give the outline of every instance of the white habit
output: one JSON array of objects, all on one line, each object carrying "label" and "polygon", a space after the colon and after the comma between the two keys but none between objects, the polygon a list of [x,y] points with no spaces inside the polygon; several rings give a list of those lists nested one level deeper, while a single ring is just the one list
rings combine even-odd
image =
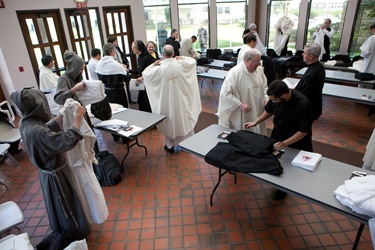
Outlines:
[{"label": "white habit", "polygon": [[118,74],[127,75],[127,72],[125,68],[121,64],[114,60],[114,57],[110,56],[104,56],[97,64],[96,69],[96,73],[103,75],[116,75]]},{"label": "white habit", "polygon": [[[262,114],[264,110],[265,100],[268,100],[267,91],[267,80],[261,67],[257,67],[256,72],[250,73],[246,67],[245,63],[242,61],[229,71],[221,89],[219,98],[218,111],[216,115],[219,117],[219,125],[231,128],[237,130],[243,129],[244,123],[254,121]],[[266,135],[266,123],[260,123],[255,127],[248,130],[261,134]],[[251,107],[251,111],[247,113],[243,112],[240,108],[241,103],[247,104]]]},{"label": "white habit", "polygon": [[89,79],[92,80],[99,80],[96,72],[96,68],[99,61],[100,60],[94,59],[96,58],[91,58],[88,63],[88,69]]},{"label": "white habit", "polygon": [[162,60],[159,66],[152,64],[145,69],[142,73],[148,96],[153,113],[165,115],[166,119],[162,123],[157,126],[160,132],[170,139],[174,140],[174,145],[166,145],[169,147],[174,146],[178,146],[178,143],[192,134],[202,108],[196,72],[196,61],[188,57],[181,57],[180,61],[173,58]]},{"label": "white habit", "polygon": [[184,38],[186,39],[182,39],[182,41],[180,43],[180,47],[179,52],[180,50],[180,56],[185,56],[189,57],[196,58],[200,57],[200,54],[193,49],[192,48],[192,39],[190,38]]},{"label": "white habit", "polygon": [[374,34],[366,40],[362,46],[360,48],[361,52],[361,56],[364,58],[361,70],[360,72],[371,73],[375,75],[375,34]]},{"label": "white habit", "polygon": [[54,92],[56,91],[57,83],[59,76],[52,72],[53,71],[49,68],[44,66],[42,66],[38,68],[40,72],[39,75],[39,87],[42,92]]},{"label": "white habit", "polygon": [[257,39],[257,43],[255,48],[259,50],[260,51],[262,55],[267,55],[267,49],[263,44],[259,37],[258,33],[255,31],[253,31],[253,35],[255,35]]},{"label": "white habit", "polygon": [[[107,218],[109,214],[105,198],[101,187],[94,173],[92,163],[98,164],[95,157],[94,146],[96,140],[96,136],[85,120],[83,118],[80,130],[83,135],[83,140],[79,141],[75,148],[67,152],[66,155],[67,162],[71,169],[72,173],[72,183],[79,198],[86,216],[90,224],[94,223],[99,224],[103,223]],[[64,115],[63,124],[64,130],[72,126],[74,122],[75,111],[78,103],[69,97],[65,103],[64,107],[59,111]]]}]

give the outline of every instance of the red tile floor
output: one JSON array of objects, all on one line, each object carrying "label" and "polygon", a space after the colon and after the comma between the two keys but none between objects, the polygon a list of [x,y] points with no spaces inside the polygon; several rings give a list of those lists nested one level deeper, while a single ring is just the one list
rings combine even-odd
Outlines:
[{"label": "red tile floor", "polygon": [[[238,181],[235,185],[231,176],[225,176],[214,197],[214,206],[209,206],[209,196],[216,181],[218,172],[217,168],[207,165],[204,160],[182,151],[170,155],[163,150],[164,138],[155,128],[140,137],[140,142],[148,147],[149,156],[145,156],[143,149],[134,146],[125,162],[125,171],[122,182],[113,187],[103,187],[110,212],[108,220],[101,225],[94,225],[92,234],[86,239],[90,250],[109,249],[229,249],[233,250],[246,249],[351,249],[359,223],[300,198],[289,194],[284,201],[272,201],[273,188],[243,175],[238,175]],[[21,163],[18,167],[6,158],[0,161],[0,179],[9,185],[9,190],[0,189],[0,203],[10,200],[15,201],[21,208],[25,217],[24,223],[20,226],[23,232],[27,232],[34,247],[50,232],[49,224],[37,175],[37,169],[30,162],[22,145],[23,151],[13,156]],[[375,124],[375,115],[367,116],[368,107],[351,102],[328,97],[324,97],[324,114],[314,125],[314,139],[363,153]],[[220,84],[206,80],[201,91],[203,110],[212,113],[216,112]],[[98,140],[101,150],[110,150],[120,161],[126,150],[124,145],[113,141],[110,135],[97,131]],[[358,249],[373,249],[367,225],[361,237]]]}]

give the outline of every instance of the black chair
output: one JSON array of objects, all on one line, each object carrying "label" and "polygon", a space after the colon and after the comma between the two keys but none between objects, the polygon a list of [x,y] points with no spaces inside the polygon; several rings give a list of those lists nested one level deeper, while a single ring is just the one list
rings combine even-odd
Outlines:
[{"label": "black chair", "polygon": [[215,59],[219,59],[219,58],[221,54],[221,50],[219,49],[207,49],[207,57],[210,58]]}]

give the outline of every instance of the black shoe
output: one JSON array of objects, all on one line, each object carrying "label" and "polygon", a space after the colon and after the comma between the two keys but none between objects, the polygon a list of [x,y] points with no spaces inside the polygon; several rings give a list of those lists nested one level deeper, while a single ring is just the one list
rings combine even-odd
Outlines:
[{"label": "black shoe", "polygon": [[170,153],[174,153],[175,151],[174,152],[174,147],[173,147],[169,149],[166,144],[164,147],[164,151],[165,150]]},{"label": "black shoe", "polygon": [[134,101],[130,101],[129,104],[136,104],[138,103]]},{"label": "black shoe", "polygon": [[287,195],[287,193],[285,192],[280,190],[276,190],[273,195],[273,200],[278,200],[276,201],[283,200]]}]

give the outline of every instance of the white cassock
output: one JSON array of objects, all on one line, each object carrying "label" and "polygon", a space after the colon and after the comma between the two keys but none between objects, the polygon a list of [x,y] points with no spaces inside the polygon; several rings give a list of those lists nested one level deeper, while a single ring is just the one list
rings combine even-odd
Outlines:
[{"label": "white cassock", "polygon": [[160,132],[164,134],[168,138],[172,140],[171,145],[166,142],[168,147],[177,146],[182,141],[194,133],[194,128],[197,122],[200,113],[202,109],[196,71],[196,61],[188,57],[181,57],[180,61],[173,58],[162,60],[159,66],[152,64],[145,69],[142,74],[150,103],[153,113],[165,115],[166,119],[162,123],[157,126]]},{"label": "white cassock", "polygon": [[97,64],[96,69],[96,73],[103,75],[116,75],[118,74],[127,75],[127,72],[125,68],[121,64],[116,61],[115,61],[114,57],[110,56],[104,56]]},{"label": "white cassock", "polygon": [[[101,187],[94,173],[92,163],[98,164],[95,155],[94,148],[96,137],[94,133],[85,120],[83,118],[80,130],[83,135],[83,140],[80,140],[74,148],[66,153],[67,164],[69,165],[72,172],[72,183],[79,198],[86,216],[90,224],[94,223],[99,224],[103,223],[108,217],[109,213],[105,198]],[[75,113],[78,103],[69,97],[65,103],[64,107],[59,111],[64,115],[63,124],[64,131],[71,127],[74,122]]]},{"label": "white cassock", "polygon": [[362,46],[360,48],[361,52],[361,56],[364,58],[361,70],[360,71],[360,72],[371,73],[375,75],[375,34],[374,34],[366,40]]},{"label": "white cassock", "polygon": [[[219,118],[219,125],[231,128],[237,130],[243,129],[244,123],[254,121],[263,113],[264,109],[265,101],[268,100],[267,91],[267,80],[261,67],[257,67],[256,72],[250,73],[246,67],[245,63],[242,61],[230,70],[227,75],[221,89],[219,98],[218,111],[216,114]],[[264,135],[267,134],[265,123],[260,123],[255,127],[248,130]],[[247,104],[251,107],[251,111],[247,113],[243,112],[240,108],[241,103]]]},{"label": "white cassock", "polygon": [[57,74],[53,73],[51,69],[47,67],[43,66],[42,66],[40,67],[39,68],[39,87],[42,92],[56,92],[57,82],[59,78],[59,77]]},{"label": "white cassock", "polygon": [[257,43],[255,48],[259,50],[260,51],[262,55],[267,55],[267,49],[263,44],[259,37],[258,33],[255,31],[254,30],[253,35],[255,35],[257,39]]},{"label": "white cassock", "polygon": [[184,38],[186,39],[182,39],[182,41],[180,43],[180,47],[179,52],[180,50],[180,56],[185,56],[189,57],[196,58],[200,57],[200,54],[193,49],[192,48],[192,39],[190,38]]},{"label": "white cassock", "polygon": [[99,61],[100,60],[94,59],[96,58],[92,58],[89,60],[88,67],[88,71],[89,79],[92,80],[99,80],[96,72],[96,68]]},{"label": "white cassock", "polygon": [[279,56],[284,48],[289,37],[291,33],[292,28],[294,24],[294,23],[289,17],[285,16],[282,16],[277,22],[276,27],[276,31],[274,43],[274,49],[275,53]]}]

